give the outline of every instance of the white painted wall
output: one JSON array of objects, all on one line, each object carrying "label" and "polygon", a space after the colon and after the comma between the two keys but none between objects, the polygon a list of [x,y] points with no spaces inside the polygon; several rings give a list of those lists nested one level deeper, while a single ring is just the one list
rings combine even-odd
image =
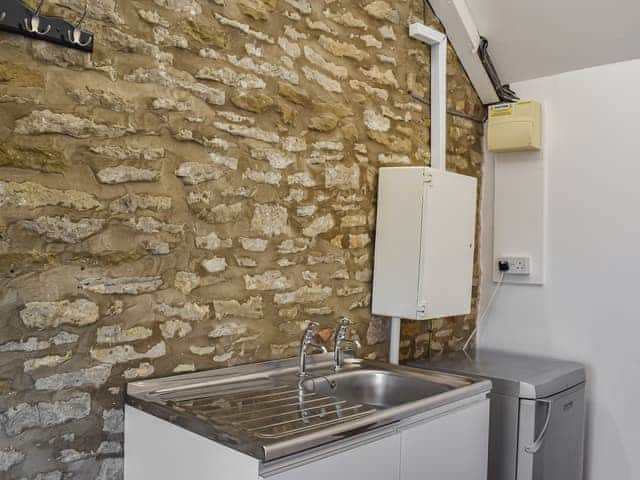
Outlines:
[{"label": "white painted wall", "polygon": [[[513,351],[540,354],[584,362],[588,369],[588,432],[585,476],[587,480],[636,480],[640,478],[640,61],[636,60],[557,75],[515,84],[515,89],[522,97],[542,100],[545,105],[545,122],[550,122],[546,142],[548,204],[547,229],[546,282],[543,286],[504,285],[480,330],[480,345]],[[481,249],[483,268],[482,298],[485,303],[494,285],[491,278],[492,264],[493,158],[487,155],[483,212],[483,235]]]}]

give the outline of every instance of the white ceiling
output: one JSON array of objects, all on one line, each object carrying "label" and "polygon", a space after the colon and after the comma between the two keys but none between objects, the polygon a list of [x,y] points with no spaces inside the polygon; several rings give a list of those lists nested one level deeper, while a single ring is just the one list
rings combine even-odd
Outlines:
[{"label": "white ceiling", "polygon": [[640,0],[466,0],[472,12],[480,34],[489,40],[489,50],[503,82],[507,83],[535,78],[593,66],[640,58]]}]

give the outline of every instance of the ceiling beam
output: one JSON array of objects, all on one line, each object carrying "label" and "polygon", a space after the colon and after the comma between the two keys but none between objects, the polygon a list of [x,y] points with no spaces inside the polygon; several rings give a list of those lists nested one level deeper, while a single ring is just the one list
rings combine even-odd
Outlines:
[{"label": "ceiling beam", "polygon": [[429,0],[435,13],[445,27],[447,35],[476,91],[484,104],[491,104],[499,102],[499,98],[478,54],[478,50],[480,43],[480,36],[469,8],[465,0]]}]

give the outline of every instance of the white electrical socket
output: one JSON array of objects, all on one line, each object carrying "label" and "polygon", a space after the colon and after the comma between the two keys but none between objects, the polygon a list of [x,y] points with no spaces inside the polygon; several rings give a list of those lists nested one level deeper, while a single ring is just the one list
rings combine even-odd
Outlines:
[{"label": "white electrical socket", "polygon": [[531,257],[500,257],[496,259],[496,268],[499,272],[498,264],[501,262],[508,262],[509,266],[509,270],[503,273],[511,275],[531,275]]}]

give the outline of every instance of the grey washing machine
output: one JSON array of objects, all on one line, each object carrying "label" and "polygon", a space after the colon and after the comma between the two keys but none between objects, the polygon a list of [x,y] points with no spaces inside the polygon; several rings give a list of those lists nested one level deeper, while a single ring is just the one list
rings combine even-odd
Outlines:
[{"label": "grey washing machine", "polygon": [[479,350],[471,353],[458,352],[442,356],[436,359],[410,362],[408,366],[487,379],[492,381],[488,474],[488,480],[583,480],[584,427],[585,413],[585,372],[583,366],[576,363],[488,350]]}]

